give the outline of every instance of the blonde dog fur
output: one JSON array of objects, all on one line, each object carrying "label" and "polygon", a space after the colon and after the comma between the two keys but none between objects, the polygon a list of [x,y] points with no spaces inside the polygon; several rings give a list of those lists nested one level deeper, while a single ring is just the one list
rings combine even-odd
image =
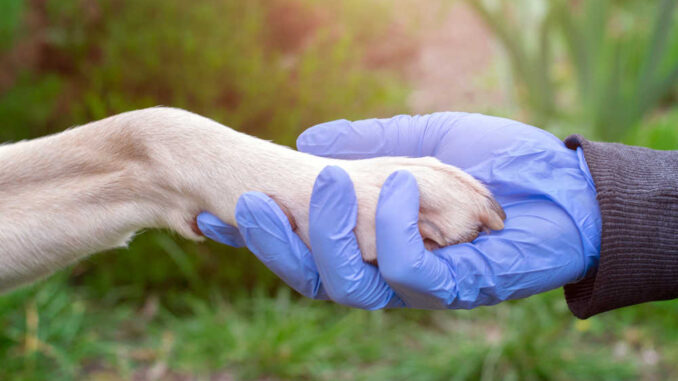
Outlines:
[{"label": "blonde dog fur", "polygon": [[92,253],[126,245],[138,230],[145,228],[168,228],[189,239],[202,239],[195,227],[195,216],[202,211],[210,211],[226,222],[235,225],[234,210],[239,196],[248,191],[260,191],[269,195],[281,205],[304,241],[308,244],[308,208],[311,190],[317,174],[327,165],[338,165],[346,170],[354,183],[359,206],[356,234],[365,260],[375,261],[374,217],[380,188],[389,174],[398,169],[407,169],[416,177],[421,194],[420,230],[423,237],[441,246],[473,239],[480,229],[502,229],[504,213],[481,183],[462,171],[431,158],[388,157],[364,160],[346,161],[312,156],[237,132],[207,118],[179,109],[157,107],[120,114],[51,136],[0,146],[0,290],[6,290],[47,275]]}]

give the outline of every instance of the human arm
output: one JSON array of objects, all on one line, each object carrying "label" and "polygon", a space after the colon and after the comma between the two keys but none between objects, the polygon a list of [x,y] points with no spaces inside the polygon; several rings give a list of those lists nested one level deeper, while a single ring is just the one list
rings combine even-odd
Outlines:
[{"label": "human arm", "polygon": [[595,183],[602,217],[602,235],[599,267],[596,273],[579,282],[565,286],[565,294],[570,308],[577,317],[586,318],[605,311],[644,302],[678,298],[678,151],[659,151],[613,143],[590,142],[578,135],[572,135],[565,142],[570,149],[582,148]]}]

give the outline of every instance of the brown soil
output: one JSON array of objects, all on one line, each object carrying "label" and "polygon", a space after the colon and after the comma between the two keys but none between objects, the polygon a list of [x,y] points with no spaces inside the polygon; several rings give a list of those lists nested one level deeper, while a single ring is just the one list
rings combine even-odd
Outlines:
[{"label": "brown soil", "polygon": [[419,56],[409,76],[412,85],[414,89],[408,104],[414,112],[422,113],[434,111],[461,110],[468,111],[486,110],[489,105],[502,105],[506,100],[502,93],[498,90],[482,83],[482,78],[492,74],[496,68],[493,64],[497,57],[496,43],[487,28],[468,6],[460,2],[455,2],[444,14],[439,22],[427,22],[419,43]]}]

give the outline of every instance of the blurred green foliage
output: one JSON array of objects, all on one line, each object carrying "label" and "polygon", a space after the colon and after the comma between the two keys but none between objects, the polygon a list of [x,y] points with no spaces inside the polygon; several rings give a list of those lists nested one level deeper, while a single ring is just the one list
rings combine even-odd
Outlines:
[{"label": "blurred green foliage", "polygon": [[[41,58],[37,64],[20,69],[12,86],[0,95],[0,140],[9,141],[39,136],[120,112],[162,104],[184,108],[215,119],[236,129],[292,146],[297,135],[310,125],[339,117],[355,118],[396,113],[404,108],[405,88],[393,73],[368,71],[362,60],[365,39],[374,39],[389,20],[361,22],[356,13],[364,18],[371,12],[381,12],[378,3],[357,12],[358,1],[350,1],[319,7],[308,1],[197,1],[188,6],[181,0],[69,2],[52,0],[26,11],[45,25],[38,25],[41,43],[32,47]],[[160,232],[147,232],[137,238],[130,249],[95,258],[78,266],[73,280],[105,294],[113,287],[135,285],[126,298],[143,298],[148,291],[159,290],[168,301],[174,292],[189,291],[207,296],[210,288],[238,291],[257,285],[272,289],[280,283],[247,253],[218,245],[196,245],[178,240]]]},{"label": "blurred green foliage", "polygon": [[[567,310],[560,290],[523,300],[471,311],[360,311],[297,297],[247,252],[211,243],[192,244],[161,231],[142,232],[128,249],[95,256],[43,282],[0,297],[0,380],[140,379],[161,373],[163,378],[196,376],[244,379],[381,379],[385,380],[500,379],[669,379],[678,377],[678,329],[675,324],[677,302],[654,303],[623,309],[584,321],[576,321]],[[20,1],[0,0],[0,57],[19,57],[8,78],[0,77],[0,140],[9,141],[40,136],[115,113],[160,104],[186,108],[246,132],[290,146],[302,130],[315,123],[337,118],[362,118],[407,112],[407,83],[394,70],[369,67],[366,56],[388,36],[393,5],[386,1],[231,0],[183,2],[179,0]],[[575,131],[662,149],[678,149],[678,111],[671,77],[678,61],[678,37],[668,2],[614,1],[522,1],[518,3],[486,1],[477,5],[506,48],[523,112],[535,123],[559,134]]]},{"label": "blurred green foliage", "polygon": [[202,377],[229,376],[238,379],[413,380],[483,379],[530,380],[629,380],[641,378],[673,379],[678,373],[672,360],[678,355],[678,330],[675,325],[678,304],[671,302],[656,303],[628,308],[584,321],[574,319],[563,302],[562,291],[558,290],[524,300],[471,311],[361,311],[295,297],[285,287],[272,295],[256,291],[247,296],[227,300],[216,296],[206,299],[187,293],[180,295],[188,310],[180,314],[170,310],[152,294],[142,307],[121,300],[120,288],[113,289],[101,299],[94,298],[87,287],[76,287],[67,283],[67,274],[62,273],[41,284],[22,289],[0,299],[0,314],[3,328],[0,332],[0,378],[4,380],[143,379],[153,367],[170,367],[164,377]]},{"label": "blurred green foliage", "polygon": [[8,47],[14,39],[17,32],[21,24],[21,18],[24,7],[24,0],[7,0],[0,3],[0,51],[8,48]]},{"label": "blurred green foliage", "polygon": [[587,128],[593,136],[605,140],[620,140],[647,115],[675,98],[678,81],[678,26],[676,22],[676,1],[664,0],[653,2],[629,0],[587,0],[574,2],[566,0],[547,1],[533,0],[507,1],[467,1],[474,7],[496,34],[506,51],[516,80],[519,99],[529,111],[537,125],[547,127],[565,123],[580,131]]},{"label": "blurred green foliage", "polygon": [[672,108],[665,112],[659,113],[651,117],[644,123],[631,130],[623,140],[628,144],[638,145],[663,150],[674,150],[678,149],[678,108]]},{"label": "blurred green foliage", "polygon": [[[367,72],[362,64],[361,45],[354,42],[379,28],[380,21],[345,24],[353,18],[351,8],[356,8],[357,1],[341,2],[319,10],[307,1],[196,1],[189,6],[179,0],[124,3],[112,0],[73,2],[49,0],[40,8],[30,8],[44,25],[38,26],[41,42],[32,48],[43,56],[35,68],[27,68],[0,101],[0,115],[9,123],[2,130],[5,139],[35,136],[124,111],[161,104],[190,109],[223,122],[235,128],[290,144],[298,132],[315,122],[342,115],[355,117],[367,112],[390,113],[403,103],[405,92],[397,81]],[[20,12],[3,14],[5,18],[19,18]],[[279,20],[273,12],[291,13]],[[15,25],[16,21],[3,21],[3,25]],[[332,29],[345,29],[340,34]]]}]

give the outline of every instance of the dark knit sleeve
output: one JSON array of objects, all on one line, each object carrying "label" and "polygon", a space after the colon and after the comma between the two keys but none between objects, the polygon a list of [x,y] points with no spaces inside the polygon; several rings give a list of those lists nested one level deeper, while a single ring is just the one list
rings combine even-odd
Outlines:
[{"label": "dark knit sleeve", "polygon": [[596,187],[602,219],[602,230],[600,260],[597,272],[579,282],[565,286],[565,296],[570,309],[578,318],[586,318],[599,313],[621,307],[651,301],[678,298],[678,151],[659,151],[613,143],[589,142],[576,134],[564,140],[569,149],[582,148]]}]

